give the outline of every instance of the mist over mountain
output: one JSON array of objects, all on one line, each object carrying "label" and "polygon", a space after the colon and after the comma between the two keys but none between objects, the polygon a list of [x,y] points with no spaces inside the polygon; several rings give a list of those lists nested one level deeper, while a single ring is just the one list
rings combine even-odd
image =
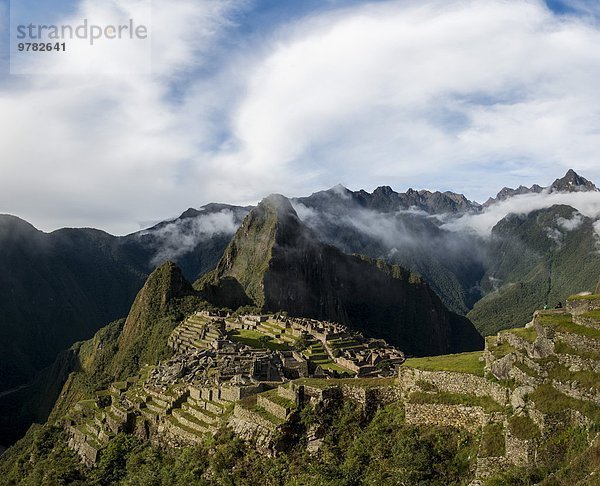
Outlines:
[{"label": "mist over mountain", "polygon": [[[542,259],[559,257],[563,262],[576,243],[586,263],[577,267],[580,277],[562,283],[560,278],[552,278],[547,298],[554,301],[564,293],[587,290],[596,259],[595,247],[600,231],[600,194],[593,183],[571,170],[544,189],[541,185],[526,189],[503,189],[494,201],[483,206],[456,193],[415,190],[399,193],[384,185],[371,193],[364,191],[351,191],[341,186],[291,201],[299,219],[324,243],[335,247],[346,253],[357,253],[398,265],[421,275],[450,311],[470,316],[484,333],[493,331],[488,316],[501,326],[516,318],[520,324],[535,301],[542,299],[542,294],[525,300],[518,289],[527,287],[528,275]],[[0,391],[8,390],[27,382],[37,371],[50,363],[57,353],[77,340],[88,338],[104,324],[124,315],[147,275],[165,260],[173,260],[180,266],[186,278],[192,281],[214,269],[235,232],[251,208],[210,204],[199,209],[189,209],[179,217],[125,237],[116,237],[93,229],[65,229],[46,234],[14,216],[3,216],[0,221],[1,266],[0,287],[0,347]],[[506,223],[515,220],[513,214],[525,219],[535,211],[545,210],[557,205],[568,206],[577,210],[577,214],[560,216],[551,224],[532,217],[541,227],[535,233],[545,244],[524,237],[518,226]],[[228,297],[237,293],[241,304],[245,297],[231,280]]]},{"label": "mist over mountain", "polygon": [[371,196],[361,191],[356,193],[337,187],[308,197],[292,200],[299,216],[319,237],[322,241],[337,247],[348,253],[359,253],[401,265],[423,276],[451,310],[465,314],[480,297],[478,283],[484,272],[485,254],[480,236],[465,232],[452,232],[443,228],[439,216],[449,214],[445,212],[436,213],[436,209],[447,208],[454,217],[467,211],[479,211],[479,206],[466,200],[462,195],[409,191],[408,196],[428,194],[433,200],[418,198],[421,203],[419,207],[407,204],[407,194],[398,194],[388,188],[378,189]]},{"label": "mist over mountain", "polygon": [[[371,336],[384,338],[410,354],[422,355],[464,351],[482,348],[483,341],[468,320],[448,311],[437,296],[421,278],[399,266],[357,255],[347,255],[335,247],[321,243],[314,233],[300,219],[288,199],[278,195],[271,195],[251,211],[228,246],[216,269],[198,282],[196,286],[201,292],[209,290],[215,304],[232,308],[239,304],[239,295],[246,295],[249,302],[265,312],[287,311],[291,316],[303,316],[346,324]],[[221,285],[231,288],[232,279],[240,287],[233,303],[226,300],[231,294],[220,289]]]},{"label": "mist over mountain", "polygon": [[0,345],[0,391],[8,390],[28,382],[37,371],[49,365],[60,350],[67,348],[74,342],[91,337],[101,326],[126,314],[137,292],[150,272],[166,260],[176,260],[190,281],[213,268],[248,209],[225,205],[211,204],[197,210],[190,209],[177,218],[125,237],[116,237],[102,231],[91,229],[63,229],[48,233],[41,232],[28,223],[13,216],[0,215]]}]

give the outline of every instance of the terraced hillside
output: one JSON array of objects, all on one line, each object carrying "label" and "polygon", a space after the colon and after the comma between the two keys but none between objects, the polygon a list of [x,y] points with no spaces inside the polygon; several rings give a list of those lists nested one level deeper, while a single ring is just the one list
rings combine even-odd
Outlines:
[{"label": "terraced hillside", "polygon": [[[600,295],[580,295],[569,298],[565,309],[536,311],[528,327],[506,330],[487,338],[484,351],[403,360],[389,376],[341,378],[339,373],[314,374],[316,369],[325,370],[327,358],[333,365],[337,354],[377,349],[377,340],[365,340],[338,325],[277,315],[226,316],[203,311],[187,317],[172,333],[168,343],[181,352],[155,366],[144,366],[138,374],[98,391],[93,399],[80,401],[56,422],[66,433],[68,446],[91,471],[110,460],[115,444],[127,436],[162,450],[183,451],[191,447],[206,448],[216,440],[241,445],[275,461],[295,461],[307,451],[307,459],[318,464],[331,454],[346,454],[349,442],[339,442],[346,428],[356,434],[381,420],[395,423],[377,431],[404,431],[420,443],[427,443],[428,434],[444,434],[460,462],[461,484],[592,484],[600,469],[594,457],[600,450]],[[401,452],[386,449],[386,457],[395,462]],[[356,467],[348,455],[344,467]]]},{"label": "terraced hillside", "polygon": [[589,474],[595,474],[593,463],[578,471],[570,463],[581,453],[598,445],[597,432],[600,422],[600,295],[575,296],[568,300],[566,309],[537,311],[527,327],[507,330],[486,339],[486,349],[480,356],[476,353],[410,360],[400,370],[399,387],[404,391],[406,421],[430,425],[449,425],[481,432],[481,440],[477,461],[476,478],[483,481],[505,469],[517,467],[544,475],[552,472],[561,480],[554,484],[563,484],[563,479],[574,477],[585,482]]}]

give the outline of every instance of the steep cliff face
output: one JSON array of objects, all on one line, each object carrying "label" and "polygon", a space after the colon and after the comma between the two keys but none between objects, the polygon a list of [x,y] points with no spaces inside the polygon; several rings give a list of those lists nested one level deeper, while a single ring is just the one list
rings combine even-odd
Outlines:
[{"label": "steep cliff face", "polygon": [[284,310],[293,315],[341,322],[373,336],[385,338],[408,353],[417,355],[436,354],[481,348],[483,340],[468,320],[462,319],[448,311],[439,299],[419,277],[400,267],[357,255],[347,255],[333,247],[320,243],[313,233],[301,222],[289,201],[282,196],[274,195],[265,199],[249,214],[229,245],[215,271],[205,279],[198,282],[199,289],[219,288],[221,284],[231,286],[232,278],[236,281],[252,303],[266,311]]}]

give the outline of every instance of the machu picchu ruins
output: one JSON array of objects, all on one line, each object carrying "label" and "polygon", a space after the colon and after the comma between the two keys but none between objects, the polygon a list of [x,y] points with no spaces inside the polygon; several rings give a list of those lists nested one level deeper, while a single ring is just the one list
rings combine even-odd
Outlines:
[{"label": "machu picchu ruins", "polygon": [[285,422],[304,399],[305,387],[298,384],[298,380],[315,378],[358,377],[388,378],[395,376],[397,367],[405,358],[403,353],[379,339],[369,339],[338,324],[307,319],[289,318],[284,315],[244,315],[236,317],[203,311],[192,314],[173,330],[167,342],[176,354],[154,367],[146,367],[141,375],[111,385],[110,389],[98,391],[96,400],[81,401],[74,407],[66,421],[71,445],[80,455],[86,464],[94,465],[102,449],[114,434],[125,431],[156,443],[175,447],[200,441],[204,434],[214,432],[220,423],[227,423],[243,438],[262,437],[261,442],[267,451],[272,445],[270,441],[275,430]]},{"label": "machu picchu ruins", "polygon": [[[564,309],[538,310],[526,327],[507,330],[486,339],[485,351],[424,358],[405,358],[402,352],[379,340],[367,339],[341,325],[279,315],[246,315],[237,317],[201,312],[189,316],[172,332],[169,343],[176,353],[155,367],[144,367],[141,374],[97,392],[97,398],[76,404],[64,423],[70,437],[69,444],[90,467],[96,463],[104,447],[117,432],[127,432],[165,447],[175,448],[196,442],[224,425],[265,452],[276,455],[281,442],[298,424],[299,410],[347,400],[360,404],[367,414],[396,401],[403,405],[406,424],[453,427],[481,437],[473,484],[477,484],[504,467],[538,464],[545,460],[543,449],[550,438],[574,426],[582,430],[589,445],[597,439],[594,423],[600,418],[600,392],[597,387],[600,366],[600,294],[571,296]],[[319,437],[312,434],[306,447],[313,452],[319,450]]]}]

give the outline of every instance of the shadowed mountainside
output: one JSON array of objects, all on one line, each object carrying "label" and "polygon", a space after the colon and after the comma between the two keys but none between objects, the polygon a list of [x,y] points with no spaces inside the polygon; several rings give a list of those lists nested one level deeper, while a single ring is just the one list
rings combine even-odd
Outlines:
[{"label": "shadowed mountainside", "polygon": [[[468,320],[450,312],[422,279],[399,266],[357,255],[348,255],[331,246],[319,242],[313,232],[300,221],[289,200],[280,195],[272,195],[262,201],[246,218],[230,243],[215,270],[197,282],[195,286],[217,305],[232,307],[240,303],[238,299],[245,295],[250,302],[265,311],[287,311],[290,315],[303,316],[344,323],[369,335],[384,338],[410,354],[422,355],[480,349],[484,341]],[[218,291],[224,285],[231,286],[237,284],[239,292],[234,302],[229,301],[227,293]]]}]

